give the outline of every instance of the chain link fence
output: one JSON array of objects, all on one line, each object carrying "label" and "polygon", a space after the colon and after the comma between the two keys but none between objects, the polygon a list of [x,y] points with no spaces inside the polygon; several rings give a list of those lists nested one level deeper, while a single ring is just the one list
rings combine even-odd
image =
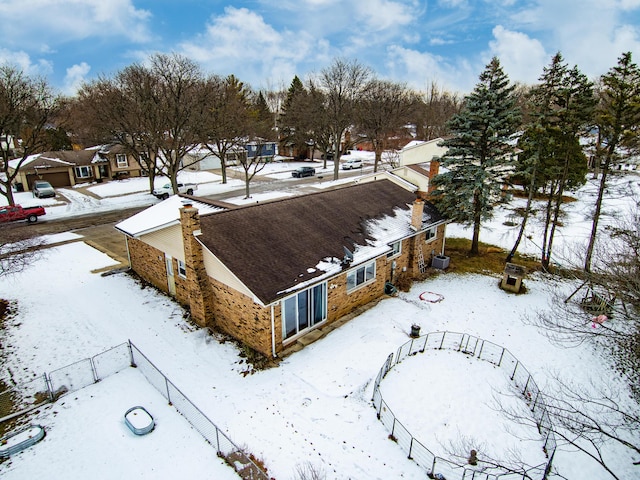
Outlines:
[{"label": "chain link fence", "polygon": [[218,456],[224,459],[238,474],[244,480],[269,480],[267,473],[255,458],[233,443],[227,435],[222,431],[192,402],[133,344],[129,341],[92,357],[74,363],[40,376],[28,382],[22,383],[0,393],[0,424],[26,413],[46,403],[53,402],[65,394],[81,389],[118,372],[126,368],[137,367],[143,375],[178,412],[216,449]]},{"label": "chain link fence", "polygon": [[131,366],[128,343],[123,343],[97,355],[74,363],[40,376],[31,381],[22,383],[0,393],[0,422],[14,418],[46,403],[54,401],[62,395],[83,388],[126,368]]},{"label": "chain link fence", "polygon": [[[407,453],[409,458],[428,471],[431,478],[436,478],[437,473],[448,480],[499,480],[515,480],[537,476],[544,480],[548,475],[556,448],[556,442],[549,414],[541,392],[530,374],[518,360],[505,348],[488,341],[464,333],[446,332],[433,332],[411,340],[399,347],[395,355],[391,353],[381,368],[375,380],[372,401],[378,417],[390,433],[390,437]],[[457,351],[491,363],[502,369],[522,395],[532,414],[544,443],[543,447],[548,459],[546,464],[534,467],[526,472],[516,473],[492,474],[475,470],[454,464],[436,455],[418,441],[396,417],[382,397],[379,387],[382,380],[394,366],[410,356],[422,353],[428,349],[437,350],[444,349]]]},{"label": "chain link fence", "polygon": [[211,445],[215,447],[219,456],[232,466],[243,480],[269,480],[267,473],[257,463],[252,455],[247,453],[232,442],[228,436],[221,430],[166,377],[134,344],[130,343],[132,365],[136,366],[147,379],[187,420]]}]

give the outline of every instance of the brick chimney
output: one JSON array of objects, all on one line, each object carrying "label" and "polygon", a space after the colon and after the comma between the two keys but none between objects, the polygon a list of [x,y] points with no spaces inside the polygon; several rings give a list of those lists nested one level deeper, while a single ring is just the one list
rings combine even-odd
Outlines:
[{"label": "brick chimney", "polygon": [[203,327],[213,320],[213,290],[204,263],[202,248],[195,236],[200,233],[200,221],[198,209],[192,206],[191,202],[186,202],[180,210],[180,219],[184,249],[187,287],[191,317],[197,324]]},{"label": "brick chimney", "polygon": [[439,173],[439,163],[437,160],[433,159],[430,162],[429,168],[429,172],[428,176],[429,180],[428,187],[428,193],[431,193],[435,188],[432,184],[431,180]]},{"label": "brick chimney", "polygon": [[423,216],[424,208],[424,201],[419,197],[412,203],[411,220],[411,228],[415,231],[419,231],[422,227]]}]

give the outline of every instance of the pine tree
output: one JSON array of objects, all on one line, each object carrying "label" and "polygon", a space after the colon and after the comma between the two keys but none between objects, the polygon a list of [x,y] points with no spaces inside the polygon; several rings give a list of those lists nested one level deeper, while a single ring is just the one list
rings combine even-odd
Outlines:
[{"label": "pine tree", "polygon": [[529,181],[529,197],[519,235],[507,260],[513,256],[522,237],[531,205],[534,192],[541,187],[548,193],[546,205],[542,244],[542,266],[547,269],[550,263],[554,237],[561,213],[565,191],[577,188],[585,182],[587,163],[579,141],[580,134],[591,123],[594,105],[593,84],[575,67],[569,70],[561,54],[557,53],[540,78],[541,83],[532,89],[529,101],[532,120],[518,144],[522,151],[520,157],[521,172]]},{"label": "pine tree", "polygon": [[478,254],[479,234],[482,221],[491,218],[493,207],[502,200],[502,188],[506,178],[513,170],[513,157],[515,146],[511,138],[519,126],[520,114],[514,94],[514,87],[503,70],[498,59],[494,57],[479,77],[479,81],[471,94],[466,97],[462,111],[453,117],[447,125],[453,136],[440,144],[448,149],[447,154],[441,158],[440,163],[446,171],[434,178],[434,200],[441,212],[453,220],[468,225],[473,225],[473,235],[470,254]]},{"label": "pine tree", "polygon": [[306,153],[307,143],[310,138],[310,121],[308,105],[308,93],[298,76],[295,76],[288,90],[279,121],[281,139],[287,147],[291,147],[296,155],[306,157]]},{"label": "pine tree", "polygon": [[589,242],[587,249],[584,268],[586,272],[590,271],[604,193],[607,185],[607,177],[611,167],[618,158],[623,148],[631,146],[637,142],[640,125],[640,70],[636,64],[632,62],[631,52],[626,52],[618,59],[618,64],[601,77],[603,87],[600,97],[600,102],[597,109],[597,125],[601,142],[605,148],[600,148],[596,160],[602,166],[602,170]]}]

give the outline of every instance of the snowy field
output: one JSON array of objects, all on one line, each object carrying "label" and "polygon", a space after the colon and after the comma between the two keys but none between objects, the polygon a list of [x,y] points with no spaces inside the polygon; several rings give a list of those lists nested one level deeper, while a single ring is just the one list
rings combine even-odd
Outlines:
[{"label": "snowy field", "polygon": [[[426,476],[389,437],[371,405],[372,383],[386,358],[408,339],[412,323],[419,323],[423,332],[448,330],[468,333],[504,346],[525,365],[543,391],[552,374],[560,372],[578,383],[598,382],[611,367],[610,359],[585,345],[567,350],[550,343],[545,334],[522,318],[548,307],[549,290],[555,286],[569,292],[574,284],[538,274],[526,280],[527,294],[515,296],[499,290],[497,276],[441,274],[414,285],[410,292],[385,299],[319,341],[281,361],[280,367],[243,376],[247,368],[235,345],[223,342],[184,321],[182,308],[167,297],[140,285],[125,274],[102,277],[89,272],[116,262],[81,242],[49,249],[46,257],[19,276],[0,279],[0,298],[16,302],[17,313],[0,333],[5,361],[0,372],[4,381],[17,383],[93,355],[131,339],[199,408],[237,443],[265,462],[271,476],[280,480],[295,479],[296,468],[307,463],[324,472],[327,479],[422,479]],[[214,448],[206,454],[207,444],[133,371],[119,374],[82,391],[70,394],[28,419],[45,427],[48,433],[43,441],[0,465],[1,478],[22,479],[45,471],[53,478],[226,478],[227,468],[216,461]],[[380,385],[386,400],[398,405],[396,415],[413,415],[404,422],[421,442],[441,457],[449,445],[471,435],[497,455],[513,445],[513,438],[498,437],[492,433],[501,420],[489,414],[495,392],[507,388],[485,362],[440,358],[427,354],[405,360]],[[561,445],[553,463],[559,473],[570,479],[597,479],[605,477],[593,460]],[[558,247],[569,251],[573,241],[582,242],[585,214],[591,207],[593,188],[587,185],[569,210]],[[160,419],[157,430],[143,438],[129,438],[121,416],[127,408],[140,403]],[[511,247],[508,233],[502,223],[509,213],[500,211],[495,221],[482,230],[480,241]],[[638,478],[629,453],[608,447],[604,455],[619,465],[625,480]],[[127,445],[106,468],[103,449],[106,442]],[[626,196],[612,195],[606,209],[620,213]],[[185,451],[177,474],[169,459],[177,445]],[[535,437],[531,442],[521,442],[534,462],[540,457]],[[434,292],[445,297],[439,304],[419,300],[421,292]],[[95,425],[95,436],[74,433],[79,424]],[[620,184],[638,189],[639,176],[626,176]],[[76,440],[83,445],[82,459],[67,451]],[[467,235],[468,231],[453,225],[448,228],[448,236]],[[139,464],[143,451],[145,464],[155,475],[145,477]],[[519,436],[536,437],[529,432],[519,432]],[[55,456],[69,460],[53,463]],[[176,441],[167,445],[164,435]]]}]

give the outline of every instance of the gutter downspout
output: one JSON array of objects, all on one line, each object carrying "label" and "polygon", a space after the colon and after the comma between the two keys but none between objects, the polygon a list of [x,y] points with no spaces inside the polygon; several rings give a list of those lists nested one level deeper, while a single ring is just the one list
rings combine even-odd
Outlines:
[{"label": "gutter downspout", "polygon": [[275,319],[274,306],[272,303],[271,308],[271,326],[272,348],[272,356],[273,358],[277,358],[276,352],[275,337]]}]

